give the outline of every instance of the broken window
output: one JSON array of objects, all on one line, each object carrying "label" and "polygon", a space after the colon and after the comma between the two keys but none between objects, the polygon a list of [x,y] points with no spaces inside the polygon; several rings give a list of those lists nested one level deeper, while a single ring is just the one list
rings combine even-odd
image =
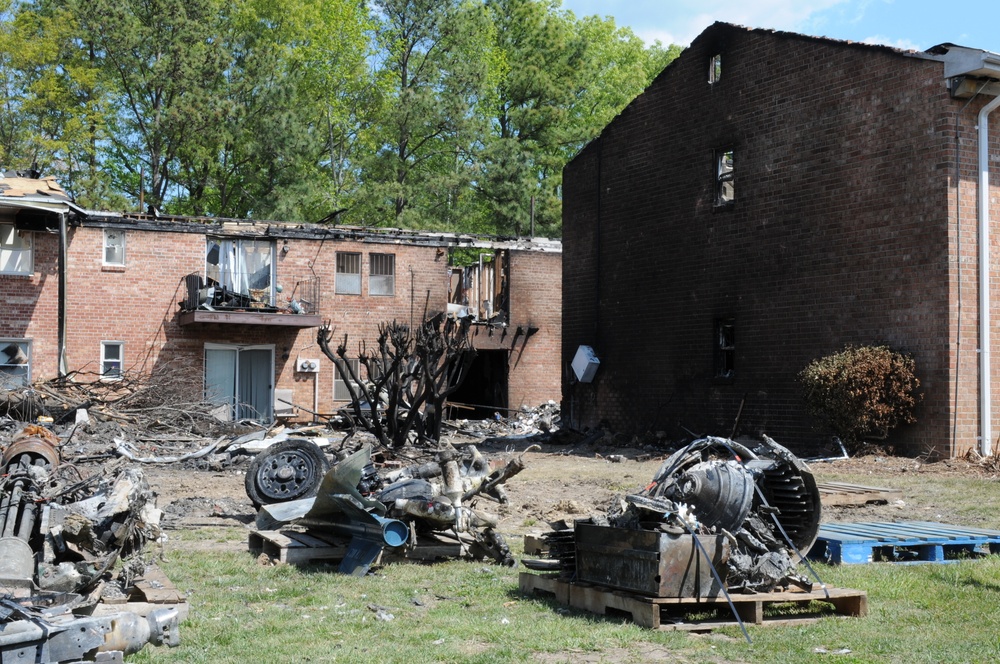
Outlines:
[{"label": "broken window", "polygon": [[33,273],[32,237],[30,233],[17,230],[12,223],[0,223],[0,274],[14,274],[29,275]]},{"label": "broken window", "polygon": [[[336,366],[334,369],[334,384],[333,397],[335,401],[351,401],[352,399],[347,383],[342,379],[341,372]],[[346,359],[349,375],[352,371],[354,375],[360,377],[359,370],[360,372],[359,358]],[[339,365],[344,366],[345,359],[335,360]]]},{"label": "broken window", "polygon": [[715,324],[715,376],[719,378],[733,378],[735,370],[735,321],[730,318],[727,319],[716,319]]},{"label": "broken window", "polygon": [[339,294],[361,295],[361,253],[356,253],[338,252],[336,255],[336,277],[335,292]]},{"label": "broken window", "polygon": [[103,379],[116,380],[122,378],[123,342],[117,341],[101,341],[101,374]]},{"label": "broken window", "polygon": [[207,238],[206,268],[207,286],[219,289],[222,293],[216,293],[215,306],[235,308],[255,308],[272,307],[274,302],[273,284],[275,280],[273,274],[275,242],[264,239],[233,239]]},{"label": "broken window", "polygon": [[125,266],[125,235],[123,230],[106,228],[104,231],[104,253],[103,264],[110,266]]},{"label": "broken window", "polygon": [[31,364],[31,341],[26,339],[0,339],[0,389],[10,389],[17,386],[29,385],[31,378],[30,372]]},{"label": "broken window", "polygon": [[395,254],[385,254],[373,253],[369,255],[370,265],[369,294],[380,296],[390,296],[394,295],[395,276]]},{"label": "broken window", "polygon": [[721,54],[715,54],[710,58],[709,65],[709,83],[714,84],[719,82],[721,78]]},{"label": "broken window", "polygon": [[716,206],[722,206],[731,204],[735,201],[734,180],[734,151],[731,149],[717,150],[715,154],[716,174]]}]

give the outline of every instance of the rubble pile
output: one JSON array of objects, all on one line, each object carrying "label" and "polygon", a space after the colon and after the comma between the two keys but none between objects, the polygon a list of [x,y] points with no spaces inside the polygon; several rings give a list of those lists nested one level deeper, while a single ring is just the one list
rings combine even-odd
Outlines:
[{"label": "rubble pile", "polygon": [[506,505],[505,483],[524,468],[523,454],[504,462],[485,458],[473,444],[459,449],[445,443],[429,461],[383,472],[373,465],[371,446],[365,445],[346,457],[330,460],[309,440],[289,440],[257,456],[246,476],[247,494],[261,508],[256,522],[260,530],[273,530],[286,525],[337,532],[351,539],[350,554],[341,564],[340,571],[357,575],[364,574],[383,548],[417,547],[419,540],[448,533],[464,545],[463,551],[471,558],[491,558],[503,565],[514,565],[514,559],[503,537],[495,530],[500,517],[475,507],[475,499],[483,497]]},{"label": "rubble pile", "polygon": [[115,651],[135,652],[148,642],[177,645],[177,609],[164,609],[147,619],[123,613],[113,618],[94,618],[91,614],[106,590],[119,594],[146,570],[145,547],[159,538],[159,515],[154,498],[140,469],[126,465],[123,460],[108,464],[93,474],[85,474],[78,466],[63,461],[59,452],[59,439],[44,426],[28,425],[13,434],[0,450],[0,583],[4,589],[0,602],[0,649],[4,662],[27,656],[38,662],[77,661],[96,652]]},{"label": "rubble pile", "polygon": [[19,422],[48,422],[57,427],[91,422],[96,429],[118,429],[136,438],[185,439],[233,434],[235,424],[221,421],[216,415],[217,405],[192,397],[191,385],[199,385],[203,380],[192,367],[163,366],[150,375],[125,372],[115,381],[101,380],[98,374],[74,372],[64,377],[20,387],[6,387],[0,391],[0,417]]},{"label": "rubble pile", "polygon": [[821,508],[817,485],[808,467],[785,448],[766,436],[754,449],[729,439],[710,437],[694,441],[666,459],[649,485],[641,492],[625,496],[608,513],[608,523],[616,527],[632,529],[638,528],[696,535],[723,534],[730,544],[725,574],[727,588],[731,591],[766,592],[789,584],[811,588],[811,581],[796,574],[797,565],[815,541],[819,528]]},{"label": "rubble pile", "polygon": [[448,422],[455,429],[465,434],[483,438],[494,436],[512,437],[523,436],[544,436],[555,433],[560,430],[560,404],[551,400],[536,408],[523,407],[516,411],[510,411],[505,418],[498,410],[491,419],[477,420],[462,419]]}]

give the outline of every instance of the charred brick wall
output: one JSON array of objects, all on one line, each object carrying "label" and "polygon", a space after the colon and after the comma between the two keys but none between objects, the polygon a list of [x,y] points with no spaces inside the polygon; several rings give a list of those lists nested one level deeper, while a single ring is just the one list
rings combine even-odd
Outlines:
[{"label": "charred brick wall", "polygon": [[[900,428],[884,443],[912,453],[955,454],[975,444],[975,241],[974,124],[978,105],[948,98],[941,63],[888,49],[717,24],[705,32],[565,168],[564,177],[564,295],[563,362],[568,364],[579,344],[593,345],[602,363],[593,384],[579,384],[566,372],[563,413],[579,429],[604,422],[628,431],[664,430],[672,434],[767,434],[794,449],[816,451],[830,436],[804,413],[796,375],[813,359],[852,344],[885,343],[914,355],[925,395],[916,425]],[[716,206],[716,154],[733,151],[735,199],[731,205]],[[719,322],[732,326],[731,375],[720,375]],[[709,62],[720,55],[721,78],[709,84]],[[959,280],[964,290],[961,325],[956,300]],[[954,183],[961,182],[961,211]]]},{"label": "charred brick wall", "polygon": [[561,272],[562,254],[525,251],[512,251],[510,256],[511,324],[514,333],[509,360],[509,408],[534,407],[550,400],[559,401],[561,388],[560,373],[561,339],[562,327]]}]

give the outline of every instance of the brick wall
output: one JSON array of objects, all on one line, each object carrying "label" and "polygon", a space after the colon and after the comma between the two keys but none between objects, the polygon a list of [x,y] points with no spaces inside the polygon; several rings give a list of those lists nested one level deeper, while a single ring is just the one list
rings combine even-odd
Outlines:
[{"label": "brick wall", "polygon": [[[206,344],[274,347],[276,389],[292,389],[294,404],[328,414],[345,404],[333,402],[335,367],[317,347],[317,328],[210,323],[179,325],[179,303],[186,298],[185,276],[205,273],[206,235],[201,232],[170,232],[137,229],[133,223],[126,231],[126,263],[124,267],[102,265],[104,228],[86,225],[69,229],[67,253],[67,358],[69,370],[100,373],[101,341],[123,342],[125,369],[140,372],[191,367],[198,383],[191,388],[201,394]],[[290,299],[303,297],[301,283],[319,277],[321,289],[321,318],[332,325],[334,349],[347,333],[349,355],[357,357],[360,347],[375,348],[379,324],[396,321],[413,325],[446,310],[449,284],[448,247],[392,241],[292,237],[277,240],[276,281],[281,287],[277,304],[286,306]],[[518,326],[539,328],[527,344],[519,344],[510,360],[510,402],[516,406],[559,398],[559,256],[514,251],[512,270],[512,317]],[[0,319],[0,337],[32,339],[34,381],[58,375],[58,236],[36,232],[33,276],[0,276],[0,295],[7,304]],[[361,255],[361,295],[336,293],[336,256],[339,251]],[[394,292],[390,295],[369,295],[369,271],[372,254],[392,254],[395,258]],[[318,374],[295,371],[298,357],[320,359]]]},{"label": "brick wall", "polygon": [[[914,453],[953,454],[974,444],[975,358],[975,219],[974,104],[957,117],[965,101],[948,99],[941,63],[906,56],[891,49],[721,26],[708,29],[571,164],[564,173],[564,296],[563,361],[569,363],[579,343],[593,345],[602,362],[594,384],[564,384],[564,411],[579,428],[606,421],[623,430],[730,435],[740,412],[737,434],[765,433],[794,448],[815,450],[829,435],[804,413],[795,376],[810,360],[852,344],[886,343],[914,354],[926,397],[918,413],[920,424],[898,430],[887,443]],[[730,379],[715,378],[714,320],[732,319],[736,332],[735,372]],[[715,207],[713,150],[735,150],[735,204]],[[963,208],[956,222],[955,153],[960,152]],[[715,85],[707,83],[709,57],[722,54],[722,78]],[[962,335],[958,337],[956,293],[959,274],[963,282]],[[960,223],[962,263],[956,256]],[[964,140],[956,146],[956,119]],[[956,361],[958,341],[966,350]]]},{"label": "brick wall", "polygon": [[560,401],[560,366],[562,321],[561,280],[562,254],[525,251],[512,251],[510,256],[511,326],[516,331],[519,327],[524,332],[512,342],[509,361],[509,407],[516,408],[523,406],[535,407],[550,400]]}]

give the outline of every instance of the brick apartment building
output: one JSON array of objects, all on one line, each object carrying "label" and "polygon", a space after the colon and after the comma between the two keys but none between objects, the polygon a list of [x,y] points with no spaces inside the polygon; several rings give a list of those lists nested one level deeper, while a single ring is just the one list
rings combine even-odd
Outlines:
[{"label": "brick apartment building", "polygon": [[908,453],[952,457],[973,448],[989,453],[996,449],[997,409],[992,406],[998,370],[998,249],[1000,202],[988,171],[1000,158],[1000,83],[1000,55],[949,44],[918,52],[717,23],[707,29],[564,169],[563,362],[568,367],[582,344],[592,348],[600,364],[587,383],[568,372],[563,388],[563,419],[579,429],[605,421],[620,430],[766,435],[800,452],[815,452],[831,437],[806,414],[796,376],[811,360],[854,344],[884,343],[913,354],[924,395],[916,424],[897,429],[886,443]]},{"label": "brick apartment building", "polygon": [[[317,329],[328,320],[334,329],[334,346],[347,334],[350,353],[356,353],[360,343],[375,344],[379,324],[394,321],[416,324],[439,312],[474,316],[473,342],[478,354],[461,396],[484,411],[535,405],[560,397],[561,247],[558,241],[535,239],[493,241],[473,236],[239,220],[179,218],[86,211],[72,204],[51,179],[8,177],[0,180],[0,376],[15,384],[50,379],[69,372],[84,372],[82,379],[112,379],[122,371],[151,372],[161,367],[191,368],[205,380],[192,388],[220,403],[219,416],[270,421],[276,416],[308,421],[314,413],[329,414],[347,404],[348,393],[335,368],[317,347]],[[467,268],[449,268],[449,251],[456,246],[479,251],[479,263]],[[455,416],[472,416],[467,408]]]}]

